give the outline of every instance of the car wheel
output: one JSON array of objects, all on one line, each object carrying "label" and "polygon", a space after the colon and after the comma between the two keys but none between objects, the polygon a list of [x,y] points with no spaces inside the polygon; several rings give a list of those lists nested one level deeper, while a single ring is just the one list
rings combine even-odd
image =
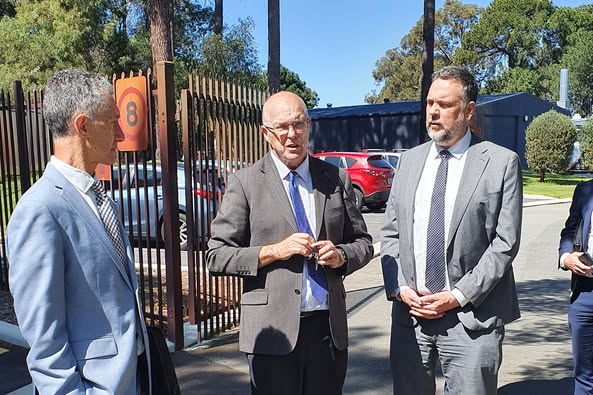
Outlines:
[{"label": "car wheel", "polygon": [[[187,239],[188,241],[187,226],[187,222],[185,213],[179,212],[179,226],[180,230],[179,234],[180,242],[180,250],[186,251],[188,246]],[[161,240],[165,241],[164,240],[165,230],[164,223],[161,219]]]},{"label": "car wheel", "polygon": [[387,203],[381,202],[379,203],[367,203],[366,206],[372,211],[378,211],[384,208],[386,204]]},{"label": "car wheel", "polygon": [[364,200],[364,196],[363,192],[358,189],[355,188],[354,190],[355,200],[355,204],[358,209],[361,210],[363,206]]}]

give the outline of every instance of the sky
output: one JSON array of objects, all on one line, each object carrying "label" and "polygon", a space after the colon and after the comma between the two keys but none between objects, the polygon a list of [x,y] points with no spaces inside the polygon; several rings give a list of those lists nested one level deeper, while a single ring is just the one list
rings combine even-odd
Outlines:
[{"label": "sky", "polygon": [[[376,61],[382,57],[386,51],[399,45],[401,39],[416,24],[423,12],[423,1],[419,0],[280,0],[280,63],[298,74],[303,81],[320,95],[318,107],[326,107],[329,102],[334,107],[364,104],[364,97],[376,87],[372,74]],[[267,0],[232,0],[223,2],[224,24],[236,24],[239,18],[251,17],[255,23],[254,35],[258,50],[259,63],[267,67]],[[554,5],[574,7],[592,2],[584,0],[553,0]],[[490,4],[491,0],[460,0],[465,4],[476,4],[484,8]],[[444,0],[436,0],[436,9],[442,8]]]}]

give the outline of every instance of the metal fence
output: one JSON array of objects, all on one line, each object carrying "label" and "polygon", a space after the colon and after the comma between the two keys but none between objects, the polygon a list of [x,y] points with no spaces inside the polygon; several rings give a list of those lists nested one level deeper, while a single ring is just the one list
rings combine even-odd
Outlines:
[{"label": "metal fence", "polygon": [[[155,76],[149,69],[145,74],[148,94],[146,100],[146,120],[148,127],[148,149],[144,151],[120,152],[116,162],[109,170],[110,178],[105,185],[118,205],[122,221],[135,249],[136,265],[145,316],[148,323],[162,326],[178,350],[184,346],[184,336],[199,342],[238,324],[242,281],[237,278],[211,277],[207,271],[205,257],[211,222],[219,207],[229,174],[260,159],[267,149],[259,129],[261,110],[266,94],[238,83],[194,75],[188,77],[188,89],[182,90],[180,99],[175,98],[172,64],[159,65]],[[41,175],[53,149],[51,140],[41,116],[43,93],[41,89],[23,93],[18,80],[14,85],[14,95],[0,90],[0,290],[8,290],[9,283],[5,241],[6,224],[19,198]],[[114,88],[119,79],[135,76],[131,74],[113,77]]]},{"label": "metal fence", "polygon": [[[181,101],[184,158],[193,158],[189,161],[185,160],[186,182],[189,174],[199,174],[199,179],[203,179],[205,174],[211,189],[215,191],[224,191],[229,173],[253,163],[264,155],[266,148],[265,141],[259,129],[261,122],[261,110],[267,93],[229,81],[201,76],[189,76],[189,89],[182,90]],[[194,213],[204,213],[204,198],[194,204],[192,213],[188,212],[188,224],[194,223],[199,224],[202,228],[187,229],[189,234],[196,233],[189,241],[198,240],[197,248],[189,247],[190,252],[187,257],[189,298],[188,305],[190,322],[199,324],[198,340],[209,338],[213,335],[238,324],[242,283],[240,279],[232,277],[214,277],[209,275],[206,268],[206,239],[198,236],[205,234],[210,235],[210,218],[204,221],[195,221],[189,220]],[[219,203],[223,193],[215,193],[214,197]],[[190,188],[187,184],[185,189],[189,196]]]}]

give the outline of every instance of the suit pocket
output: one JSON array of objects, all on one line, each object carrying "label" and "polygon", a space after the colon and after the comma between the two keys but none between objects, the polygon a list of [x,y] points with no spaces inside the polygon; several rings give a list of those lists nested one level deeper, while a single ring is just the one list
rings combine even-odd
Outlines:
[{"label": "suit pocket", "polygon": [[245,293],[241,296],[241,305],[264,305],[268,304],[268,290],[259,290],[257,291],[253,291]]},{"label": "suit pocket", "polygon": [[74,355],[77,360],[87,360],[99,358],[111,357],[117,355],[117,346],[115,341],[111,335],[94,339],[87,339],[70,342],[71,349]]}]

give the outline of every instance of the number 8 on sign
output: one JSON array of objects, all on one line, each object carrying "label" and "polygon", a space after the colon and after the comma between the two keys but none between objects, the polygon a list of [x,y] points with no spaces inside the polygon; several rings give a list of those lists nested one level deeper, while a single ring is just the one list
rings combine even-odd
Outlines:
[{"label": "number 8 on sign", "polygon": [[146,105],[147,101],[146,88],[146,76],[135,77],[120,79],[116,81],[116,100],[120,113],[119,123],[126,139],[118,144],[119,151],[145,151],[148,147],[148,141],[147,116]]}]

